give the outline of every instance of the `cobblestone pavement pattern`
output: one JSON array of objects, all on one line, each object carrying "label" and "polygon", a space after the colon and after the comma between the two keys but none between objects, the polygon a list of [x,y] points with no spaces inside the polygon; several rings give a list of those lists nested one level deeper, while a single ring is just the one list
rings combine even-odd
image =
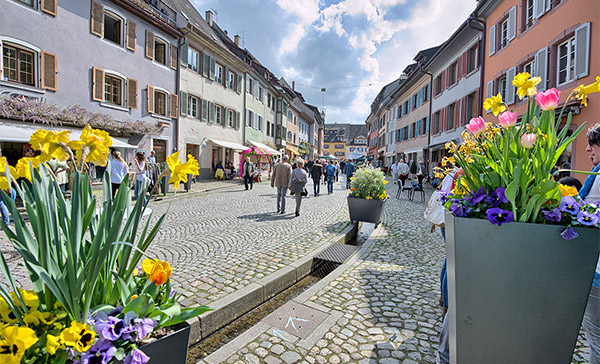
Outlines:
[{"label": "cobblestone pavement pattern", "polygon": [[[445,254],[444,242],[438,228],[431,234],[430,227],[422,218],[425,203],[409,202],[404,197],[400,200],[390,199],[386,204],[380,228],[376,229],[372,236],[375,240],[369,251],[307,301],[341,313],[340,317],[309,350],[292,336],[289,342],[273,335],[273,329],[265,331],[223,362],[236,364],[249,363],[287,364],[328,363],[359,363],[402,364],[435,363],[435,356],[441,325],[441,311],[438,305],[439,293],[439,273]],[[589,349],[581,336],[572,363],[587,363]],[[395,192],[396,187],[390,184],[389,192]]]}]

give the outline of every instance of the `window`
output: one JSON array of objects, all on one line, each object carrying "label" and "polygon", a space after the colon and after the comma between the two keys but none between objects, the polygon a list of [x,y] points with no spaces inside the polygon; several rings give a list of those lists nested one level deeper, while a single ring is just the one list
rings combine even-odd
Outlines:
[{"label": "window", "polygon": [[329,144],[324,144],[324,146],[322,146],[326,149],[329,149]]},{"label": "window", "polygon": [[423,102],[425,102],[429,100],[429,84],[427,84],[427,85],[423,87]]},{"label": "window", "polygon": [[296,133],[294,133],[293,137],[293,141],[294,145],[296,142],[296,137],[297,137]]},{"label": "window", "polygon": [[17,0],[22,3],[23,3],[32,7],[34,7],[34,1],[32,0]]},{"label": "window", "polygon": [[166,116],[167,116],[167,94],[161,91],[155,90],[155,96],[154,113],[159,115]]},{"label": "window", "polygon": [[535,17],[534,10],[534,1],[536,0],[526,0],[525,5],[525,28],[527,28],[531,26],[533,22]]},{"label": "window", "polygon": [[471,48],[470,48],[468,52],[467,69],[467,73],[468,73],[472,71],[477,67],[478,59],[478,46],[476,45]]},{"label": "window", "polygon": [[3,44],[3,79],[6,80],[34,86],[35,82],[34,60],[35,53],[11,45]]},{"label": "window", "polygon": [[215,122],[218,124],[223,124],[222,113],[222,107],[218,105],[216,105],[215,110]]},{"label": "window", "polygon": [[447,130],[453,129],[454,128],[455,114],[456,109],[456,105],[455,103],[448,106],[447,117]]},{"label": "window", "polygon": [[292,140],[292,135],[291,131],[288,131],[287,134],[287,139],[290,143]]},{"label": "window", "polygon": [[436,96],[440,94],[441,94],[442,90],[442,75],[439,75],[435,80],[435,94]]},{"label": "window", "polygon": [[523,72],[526,72],[533,76],[535,70],[534,68],[534,64],[533,60],[523,65]]},{"label": "window", "polygon": [[198,98],[190,95],[188,99],[189,109],[189,116],[193,118],[198,118],[199,114],[198,113],[198,107],[199,105]]},{"label": "window", "polygon": [[473,118],[474,118],[476,114],[475,110],[476,100],[476,95],[477,94],[473,93],[469,95],[468,94],[466,101],[466,122],[468,122]]},{"label": "window", "polygon": [[229,84],[229,88],[233,90],[237,89],[236,88],[236,75],[235,73],[230,71],[228,76],[229,78],[228,82]]},{"label": "window", "polygon": [[441,114],[439,110],[438,112],[435,113],[433,117],[433,133],[436,134],[439,132],[440,132],[440,118]]},{"label": "window", "polygon": [[223,84],[223,68],[220,64],[216,63],[215,64],[215,82],[217,82],[221,84]]},{"label": "window", "polygon": [[199,72],[200,58],[200,53],[194,49],[188,48],[188,67],[192,70],[196,72]]},{"label": "window", "polygon": [[500,40],[501,48],[505,47],[508,43],[508,17],[507,19],[503,21],[501,25],[501,29]]},{"label": "window", "polygon": [[449,81],[449,85],[452,85],[456,83],[457,81],[457,62],[455,62],[450,66],[450,70],[449,77],[450,77]]},{"label": "window", "polygon": [[558,72],[557,81],[558,85],[561,85],[574,79],[575,77],[575,37],[573,37],[558,46],[557,63]]},{"label": "window", "polygon": [[334,148],[337,149],[344,149],[344,145],[342,144],[335,144]]},{"label": "window", "polygon": [[167,43],[155,37],[154,46],[155,47],[154,58],[155,61],[165,65],[167,64]]},{"label": "window", "polygon": [[123,84],[122,79],[111,75],[105,74],[104,89],[104,98],[105,102],[116,105],[122,105],[122,88]]},{"label": "window", "polygon": [[501,93],[503,96],[506,95],[506,87],[507,83],[506,76],[501,78],[500,78],[497,83],[497,93]]},{"label": "window", "polygon": [[108,40],[122,46],[122,35],[121,37],[122,30],[122,26],[123,22],[121,18],[108,12],[104,12],[104,33],[103,35],[104,39]]}]

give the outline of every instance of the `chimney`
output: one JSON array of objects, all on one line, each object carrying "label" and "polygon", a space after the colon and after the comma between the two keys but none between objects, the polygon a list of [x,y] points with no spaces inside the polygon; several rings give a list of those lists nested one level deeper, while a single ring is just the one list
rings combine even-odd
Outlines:
[{"label": "chimney", "polygon": [[239,48],[240,46],[240,36],[236,34],[234,37],[234,41],[237,47]]},{"label": "chimney", "polygon": [[209,26],[213,27],[213,15],[212,11],[209,10],[205,12],[205,19]]},{"label": "chimney", "polygon": [[292,81],[292,90],[295,91],[295,81]]}]

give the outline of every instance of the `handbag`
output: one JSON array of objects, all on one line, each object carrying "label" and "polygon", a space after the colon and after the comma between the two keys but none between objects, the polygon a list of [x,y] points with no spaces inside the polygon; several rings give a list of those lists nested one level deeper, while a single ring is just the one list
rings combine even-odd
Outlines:
[{"label": "handbag", "polygon": [[445,210],[441,203],[439,191],[434,191],[429,201],[424,213],[424,218],[431,223],[437,226],[443,226],[445,221],[444,216]]}]

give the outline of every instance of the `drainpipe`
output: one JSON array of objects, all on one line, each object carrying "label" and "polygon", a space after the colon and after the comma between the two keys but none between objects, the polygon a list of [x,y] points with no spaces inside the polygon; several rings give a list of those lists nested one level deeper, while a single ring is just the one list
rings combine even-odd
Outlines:
[{"label": "drainpipe", "polygon": [[[429,147],[429,146],[431,142],[431,133],[432,111],[432,98],[433,78],[433,74],[430,72],[425,70],[423,65],[421,65],[420,70],[421,72],[426,74],[429,75],[430,79],[429,94],[428,101],[429,99],[429,116],[428,120],[430,124],[429,127],[429,131],[427,135],[428,141],[427,146]],[[430,154],[429,148],[428,149],[428,161],[429,159],[429,152]]]},{"label": "drainpipe", "polygon": [[483,114],[484,89],[484,71],[485,67],[484,56],[484,47],[486,39],[485,25],[485,21],[480,20],[476,19],[473,12],[468,19],[468,26],[482,33],[482,35],[479,46],[479,53],[480,79],[480,90],[478,102],[478,116]]}]

